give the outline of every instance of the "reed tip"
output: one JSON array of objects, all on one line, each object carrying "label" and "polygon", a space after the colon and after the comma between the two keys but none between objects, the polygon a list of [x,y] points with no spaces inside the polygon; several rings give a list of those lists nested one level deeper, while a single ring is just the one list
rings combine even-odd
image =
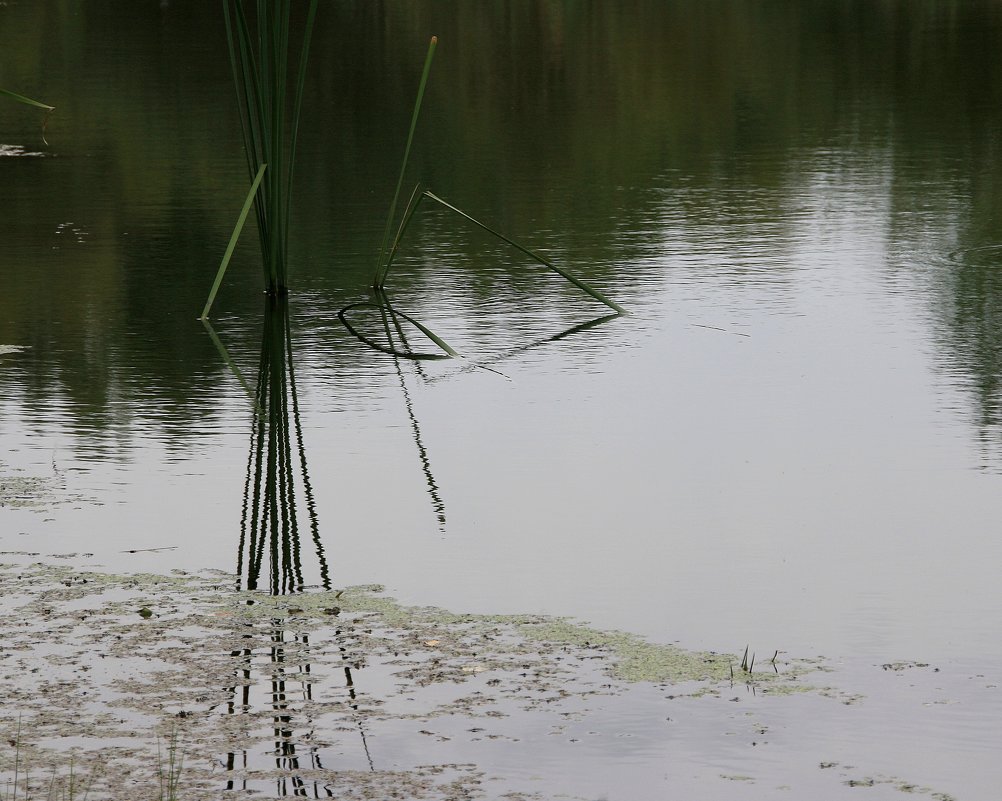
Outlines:
[{"label": "reed tip", "polygon": [[434,34],[431,38],[431,44],[437,44],[437,36],[435,35]]}]

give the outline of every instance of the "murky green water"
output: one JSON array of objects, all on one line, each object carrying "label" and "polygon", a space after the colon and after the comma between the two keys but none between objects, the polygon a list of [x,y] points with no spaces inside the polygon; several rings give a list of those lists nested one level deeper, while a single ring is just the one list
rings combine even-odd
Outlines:
[{"label": "murky green water", "polygon": [[[1002,516],[1001,264],[1002,260],[1002,6],[987,2],[321,3],[301,142],[289,326],[294,377],[269,367],[290,413],[273,452],[256,440],[251,399],[197,318],[247,186],[218,3],[25,1],[0,6],[0,85],[56,105],[43,141],[39,114],[0,99],[0,473],[47,484],[45,505],[0,501],[0,550],[87,554],[112,571],[245,567],[253,561],[254,522],[255,496],[257,456],[286,478],[300,534],[299,564],[281,582],[385,583],[401,600],[488,613],[558,613],[696,649],[823,654],[856,672],[897,661],[933,662],[946,674],[997,681],[1002,668],[999,520]],[[428,206],[416,217],[389,284],[395,303],[457,347],[465,360],[412,363],[372,352],[342,327],[337,310],[366,298],[428,37],[440,40],[409,176],[592,283],[633,313],[588,327],[607,310],[471,226]],[[881,770],[969,798],[984,798],[1000,741],[985,723],[1000,714],[998,689],[975,702],[954,696],[946,718],[919,704],[866,712],[867,726],[827,730],[839,749],[879,755]],[[264,320],[257,256],[248,235],[215,305],[214,331],[253,392],[260,371]],[[775,765],[750,760],[746,772],[780,773]],[[378,317],[359,313],[358,322],[378,334]]]}]

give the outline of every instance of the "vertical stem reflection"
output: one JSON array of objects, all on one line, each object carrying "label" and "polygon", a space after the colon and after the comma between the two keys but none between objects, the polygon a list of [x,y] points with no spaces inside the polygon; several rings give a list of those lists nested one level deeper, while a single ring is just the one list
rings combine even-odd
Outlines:
[{"label": "vertical stem reflection", "polygon": [[255,397],[255,413],[252,426],[242,513],[238,565],[243,587],[250,590],[262,589],[262,570],[266,570],[268,593],[287,594],[302,591],[305,585],[297,498],[304,498],[310,534],[323,588],[331,589],[330,573],[320,536],[314,494],[310,480],[299,409],[287,298],[267,298],[266,303]]}]

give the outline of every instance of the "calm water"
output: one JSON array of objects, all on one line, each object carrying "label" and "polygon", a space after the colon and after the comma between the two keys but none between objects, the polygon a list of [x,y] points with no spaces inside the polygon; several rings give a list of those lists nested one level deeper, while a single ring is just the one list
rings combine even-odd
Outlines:
[{"label": "calm water", "polygon": [[[1002,539],[1002,272],[1002,6],[989,2],[663,3],[323,3],[304,117],[289,324],[299,429],[287,431],[299,503],[304,581],[322,585],[318,547],[335,586],[378,581],[403,600],[477,612],[554,612],[696,648],[825,655],[856,668],[900,660],[930,661],[957,674],[1002,674]],[[0,6],[0,85],[56,105],[43,142],[37,113],[5,102],[0,114],[0,344],[25,348],[0,356],[0,455],[5,470],[55,478],[62,501],[49,509],[0,512],[0,550],[86,554],[112,570],[237,569],[246,522],[254,403],[197,319],[246,187],[221,17],[215,3],[46,1]],[[590,326],[606,309],[459,219],[427,206],[416,219],[389,283],[394,302],[462,352],[464,361],[401,362],[366,348],[339,323],[338,309],[366,298],[428,36],[441,39],[408,176],[599,287],[633,313]],[[999,692],[887,756],[887,772],[925,771],[958,798],[984,798],[998,746]],[[214,308],[214,331],[252,390],[258,376],[264,320],[256,253],[242,247]],[[844,734],[865,749],[895,733]],[[360,311],[351,319],[378,336],[379,317]],[[309,505],[299,462],[308,459]]]}]

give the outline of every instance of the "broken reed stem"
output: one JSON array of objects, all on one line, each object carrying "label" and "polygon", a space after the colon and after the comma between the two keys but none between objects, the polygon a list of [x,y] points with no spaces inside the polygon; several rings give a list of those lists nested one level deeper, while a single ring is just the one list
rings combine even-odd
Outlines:
[{"label": "broken reed stem", "polygon": [[590,286],[541,256],[516,242],[512,239],[497,231],[429,191],[425,190],[423,196],[430,198],[520,251],[542,265],[555,272],[590,296],[621,314],[627,314],[626,310],[604,295]]}]

